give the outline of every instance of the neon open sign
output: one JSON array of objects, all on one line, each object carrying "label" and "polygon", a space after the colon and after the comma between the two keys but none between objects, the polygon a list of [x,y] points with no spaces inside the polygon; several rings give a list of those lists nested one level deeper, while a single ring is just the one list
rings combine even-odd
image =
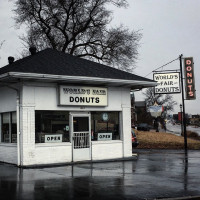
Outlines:
[{"label": "neon open sign", "polygon": [[185,70],[185,75],[186,97],[187,100],[191,100],[196,99],[195,90],[194,73],[193,58],[191,57],[187,58],[184,58]]}]

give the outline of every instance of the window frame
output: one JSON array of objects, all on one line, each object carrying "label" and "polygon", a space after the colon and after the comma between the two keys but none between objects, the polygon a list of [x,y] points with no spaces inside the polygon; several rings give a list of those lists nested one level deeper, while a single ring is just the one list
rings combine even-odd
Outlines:
[{"label": "window frame", "polygon": [[[13,136],[12,131],[12,126],[13,122],[12,121],[13,113],[16,113],[16,111],[12,111],[10,112],[6,112],[0,113],[0,143],[7,144],[15,144],[17,143],[17,139],[16,142],[12,142],[12,134]],[[6,115],[4,114],[8,114],[8,120],[9,126],[8,124],[9,128],[8,126],[9,136],[9,142],[5,142],[3,136],[4,138],[5,133],[4,135],[2,130],[3,126],[3,115]],[[17,118],[16,120],[16,135],[17,133]]]},{"label": "window frame", "polygon": [[[60,124],[58,119],[50,119],[50,126],[51,131],[46,131],[48,132],[42,131],[42,130],[43,128],[44,130],[45,126],[43,127],[39,127],[41,130],[41,131],[38,131],[36,127],[37,126],[36,122],[40,121],[40,123],[44,122],[45,118],[46,117],[41,117],[41,115],[54,115],[54,113],[58,112],[62,113],[63,112],[65,116],[67,112],[68,120],[68,125],[70,128],[69,111],[67,110],[35,110],[35,144],[37,145],[41,144],[44,145],[56,145],[66,143],[68,143],[72,142],[70,140],[70,130],[65,130],[67,132],[60,133],[57,133],[52,131],[53,127],[52,125],[58,125]],[[57,142],[45,142],[45,135],[52,135],[52,137],[57,135],[61,134],[62,134],[62,141]],[[40,140],[37,140],[36,136],[38,133],[38,137],[42,132],[43,136],[43,138],[40,142]],[[36,118],[38,114],[39,114],[41,118],[36,120]],[[64,136],[65,133],[66,135],[68,131],[68,137]],[[63,122],[63,120],[60,120],[60,122]],[[64,140],[68,140],[70,141],[63,141]],[[43,123],[44,125],[46,124],[44,123]],[[55,123],[56,122],[58,123]],[[42,141],[44,142],[41,142]]]},{"label": "window frame", "polygon": [[[113,138],[112,136],[112,140],[103,140],[101,141],[97,139],[93,139],[93,140],[91,139],[92,142],[108,142],[121,141],[123,140],[122,131],[122,120],[121,122],[122,115],[121,111],[91,111],[91,130],[93,130],[93,134],[95,134],[94,125],[93,113],[94,114],[98,114],[102,115],[104,113],[109,113],[107,114],[115,112],[119,115],[117,116],[118,120],[118,133],[119,139],[113,139]],[[98,133],[98,131],[95,132]],[[94,135],[93,137],[95,138]]]}]

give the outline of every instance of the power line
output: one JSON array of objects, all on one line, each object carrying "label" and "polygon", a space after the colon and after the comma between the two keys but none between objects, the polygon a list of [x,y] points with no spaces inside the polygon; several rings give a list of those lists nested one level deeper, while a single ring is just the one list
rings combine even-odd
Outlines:
[{"label": "power line", "polygon": [[157,68],[145,76],[146,77],[155,71],[165,66],[170,64],[175,61],[179,59],[179,57],[163,65],[162,66]]}]

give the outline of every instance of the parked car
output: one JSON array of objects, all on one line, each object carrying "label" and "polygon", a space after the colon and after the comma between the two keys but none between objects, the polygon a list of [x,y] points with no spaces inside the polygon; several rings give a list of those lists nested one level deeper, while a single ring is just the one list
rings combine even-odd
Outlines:
[{"label": "parked car", "polygon": [[150,131],[150,126],[146,123],[140,123],[139,125],[138,123],[137,130]]},{"label": "parked car", "polygon": [[132,147],[137,147],[139,145],[139,141],[138,143],[136,135],[133,129],[131,130],[132,142]]}]

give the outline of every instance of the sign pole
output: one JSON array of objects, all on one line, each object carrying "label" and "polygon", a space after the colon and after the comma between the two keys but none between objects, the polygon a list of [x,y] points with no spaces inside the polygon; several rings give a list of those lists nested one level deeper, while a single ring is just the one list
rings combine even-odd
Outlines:
[{"label": "sign pole", "polygon": [[182,55],[183,57],[182,53],[179,57],[180,63],[181,80],[182,94],[182,102],[183,114],[183,118],[184,134],[184,144],[185,154],[187,154],[187,139],[186,124],[185,109],[184,94],[183,79],[182,64]]}]

